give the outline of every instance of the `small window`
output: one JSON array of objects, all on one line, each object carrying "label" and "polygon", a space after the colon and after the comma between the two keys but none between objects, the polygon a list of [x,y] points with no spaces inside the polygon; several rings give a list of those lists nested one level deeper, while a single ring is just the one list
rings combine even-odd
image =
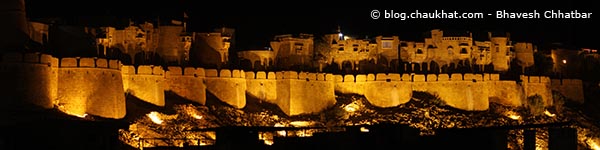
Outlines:
[{"label": "small window", "polygon": [[359,50],[357,49],[359,48],[355,47],[353,49],[355,52]]},{"label": "small window", "polygon": [[294,47],[297,54],[298,53],[302,53],[303,47],[303,43],[295,43]]},{"label": "small window", "polygon": [[418,48],[416,52],[418,54],[423,54],[423,52],[421,48]]},{"label": "small window", "polygon": [[337,49],[340,51],[344,51],[344,49],[345,48],[341,47]]},{"label": "small window", "polygon": [[453,48],[454,47],[450,46],[447,48],[448,52],[449,55],[453,55]]},{"label": "small window", "polygon": [[498,46],[495,47],[497,53],[498,51],[499,53],[499,49],[500,50]]},{"label": "small window", "polygon": [[460,52],[462,54],[467,54],[467,49],[466,48],[462,48]]},{"label": "small window", "polygon": [[393,46],[392,42],[393,41],[382,41],[382,49],[392,49],[392,44]]}]

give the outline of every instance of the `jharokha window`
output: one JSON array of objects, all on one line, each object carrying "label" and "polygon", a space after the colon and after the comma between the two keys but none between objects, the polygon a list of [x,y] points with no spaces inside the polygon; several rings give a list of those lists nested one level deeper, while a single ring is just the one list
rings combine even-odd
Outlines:
[{"label": "jharokha window", "polygon": [[297,54],[298,53],[302,53],[303,45],[303,43],[295,43],[294,48]]},{"label": "jharokha window", "polygon": [[392,41],[382,41],[382,49],[392,49],[393,46]]}]

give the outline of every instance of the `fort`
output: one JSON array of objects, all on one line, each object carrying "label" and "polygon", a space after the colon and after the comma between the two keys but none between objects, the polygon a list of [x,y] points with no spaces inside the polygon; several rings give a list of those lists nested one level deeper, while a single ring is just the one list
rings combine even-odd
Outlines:
[{"label": "fort", "polygon": [[413,91],[427,92],[437,96],[450,106],[463,110],[474,111],[487,110],[490,101],[512,106],[523,106],[528,96],[539,95],[543,98],[545,105],[552,105],[552,97],[551,90],[556,90],[573,99],[582,100],[582,95],[572,91],[582,92],[581,80],[572,79],[554,80],[541,76],[521,76],[521,81],[501,80],[498,74],[406,74],[388,73],[348,75],[288,71],[268,72],[261,71],[255,72],[250,71],[221,69],[222,70],[172,66],[165,69],[159,66],[140,65],[136,67],[121,64],[118,60],[95,58],[56,58],[46,54],[34,53],[4,53],[0,64],[4,89],[11,89],[2,92],[15,100],[21,99],[45,108],[57,107],[67,113],[78,116],[93,115],[109,118],[123,118],[126,112],[125,93],[157,106],[164,106],[166,101],[164,92],[169,91],[196,103],[205,104],[207,91],[220,100],[236,108],[245,108],[247,95],[278,105],[288,116],[318,112],[334,105],[336,92],[364,95],[371,104],[381,107],[394,107],[409,101]]},{"label": "fort", "polygon": [[[239,110],[246,106],[247,96],[275,104],[288,115],[315,113],[332,106],[336,103],[336,93],[364,95],[375,107],[393,107],[409,102],[414,91],[430,93],[454,108],[470,111],[488,110],[490,101],[512,106],[521,106],[527,103],[526,98],[536,95],[541,96],[545,105],[550,106],[553,102],[552,90],[558,91],[568,98],[583,102],[582,81],[578,79],[551,79],[546,76],[526,76],[522,71],[517,78],[501,79],[501,72],[511,71],[512,62],[523,68],[534,65],[534,54],[538,50],[530,43],[510,41],[510,34],[493,34],[489,32],[482,38],[477,39],[471,32],[448,33],[438,29],[432,29],[424,39],[417,41],[405,41],[396,36],[377,36],[371,39],[362,39],[344,35],[339,27],[335,33],[318,36],[307,34],[292,35],[288,34],[275,36],[268,49],[231,52],[230,48],[235,46],[235,30],[225,27],[208,32],[188,32],[184,14],[184,21],[172,20],[167,24],[145,22],[137,24],[131,21],[127,27],[91,27],[39,22],[26,19],[24,0],[11,0],[0,8],[0,16],[6,17],[7,24],[2,24],[1,29],[7,33],[0,36],[0,80],[3,84],[0,94],[6,95],[5,106],[25,102],[48,109],[57,108],[65,113],[77,116],[92,115],[109,118],[123,118],[127,113],[126,96],[133,96],[158,107],[164,107],[168,101],[165,92],[170,92],[198,104],[205,104],[209,94]],[[556,63],[562,58],[562,64],[554,63],[554,68],[566,68],[566,58],[551,55]],[[238,56],[239,61],[230,60],[230,53]],[[460,67],[468,69],[451,71]]]}]

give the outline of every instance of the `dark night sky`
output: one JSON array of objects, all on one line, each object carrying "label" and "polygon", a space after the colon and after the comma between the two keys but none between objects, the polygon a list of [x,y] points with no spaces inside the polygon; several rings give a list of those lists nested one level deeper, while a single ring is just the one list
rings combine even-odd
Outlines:
[{"label": "dark night sky", "polygon": [[[350,7],[340,6],[326,6],[319,3],[296,3],[292,1],[281,2],[280,6],[265,6],[261,4],[239,4],[241,8],[234,8],[230,2],[211,4],[195,1],[188,2],[183,0],[169,1],[159,4],[153,4],[148,1],[133,1],[121,2],[99,1],[95,3],[84,1],[71,4],[76,6],[68,6],[44,0],[25,0],[29,17],[56,17],[79,18],[76,20],[87,20],[101,16],[117,16],[121,18],[135,17],[140,18],[153,18],[158,15],[165,17],[168,16],[181,17],[183,11],[187,11],[190,18],[190,31],[208,31],[214,28],[223,26],[236,28],[237,45],[238,49],[253,49],[265,47],[274,35],[283,34],[309,33],[320,34],[333,32],[339,24],[345,34],[363,37],[367,36],[372,37],[379,35],[396,35],[405,40],[418,40],[423,33],[432,29],[453,30],[467,30],[477,33],[485,33],[489,31],[510,32],[513,41],[526,41],[538,44],[559,42],[578,47],[588,47],[599,48],[596,35],[600,35],[598,28],[593,26],[597,23],[594,10],[591,3],[567,2],[545,6],[540,6],[536,4],[522,4],[511,2],[504,2],[493,5],[488,0],[479,4],[474,3],[464,4],[409,4],[400,2],[396,8],[392,3],[371,5],[369,1],[364,3],[373,6],[364,6],[360,3],[350,3]],[[541,13],[545,10],[577,10],[581,12],[593,12],[592,19],[496,19],[489,15],[484,19],[428,19],[412,20],[386,19],[373,20],[369,15],[372,9],[385,10],[385,9],[405,12],[412,12],[417,9],[421,11],[434,10],[479,12],[490,13],[504,9],[514,11],[529,12],[536,9]],[[250,7],[250,5],[257,5],[260,7]],[[61,12],[55,10],[67,11]]]}]

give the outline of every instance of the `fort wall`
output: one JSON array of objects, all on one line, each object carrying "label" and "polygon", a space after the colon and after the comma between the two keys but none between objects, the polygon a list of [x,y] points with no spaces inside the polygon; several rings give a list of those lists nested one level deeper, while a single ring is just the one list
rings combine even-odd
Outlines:
[{"label": "fort wall", "polygon": [[526,97],[540,94],[546,106],[552,105],[552,96],[551,89],[559,92],[571,99],[583,102],[583,92],[581,80],[569,79],[551,80],[547,77],[531,76],[521,76],[521,81],[501,81],[498,74],[441,74],[437,75],[393,74],[336,75],[330,74],[287,71],[277,72],[244,72],[240,70],[222,70],[182,67],[168,67],[166,72],[161,66],[123,66],[116,60],[92,58],[66,58],[58,59],[49,55],[33,53],[24,54],[18,53],[8,53],[1,56],[0,70],[4,77],[2,80],[6,90],[1,92],[10,98],[4,103],[10,103],[10,99],[23,100],[49,109],[55,105],[69,114],[78,115],[90,114],[110,118],[123,118],[126,112],[124,92],[158,106],[165,106],[164,91],[170,91],[184,98],[205,105],[207,91],[214,95],[220,100],[237,108],[245,108],[247,95],[278,105],[287,115],[295,115],[319,112],[336,104],[335,92],[364,95],[371,104],[380,107],[394,107],[408,102],[412,97],[414,91],[422,91],[435,95],[450,106],[460,109],[472,111],[488,109],[490,101],[512,106],[521,106],[527,103]]},{"label": "fort wall", "polygon": [[512,106],[521,106],[526,103],[525,102],[525,98],[526,99],[523,87],[515,81],[489,81],[486,88],[488,89],[489,98],[490,102],[493,102],[505,105]]},{"label": "fort wall", "polygon": [[164,91],[166,86],[165,81],[164,70],[159,66],[155,66],[141,65],[136,68],[133,66],[123,66],[122,71],[123,81],[123,88],[125,93],[134,96],[139,99],[152,104],[159,106],[165,106]]},{"label": "fort wall", "polygon": [[203,68],[181,67],[168,67],[168,71],[166,73],[166,83],[167,85],[165,90],[170,91],[177,95],[186,99],[204,105],[206,102],[206,86],[204,83],[205,71]]},{"label": "fort wall", "polygon": [[277,83],[276,79],[275,72],[266,72],[260,71],[255,73],[253,72],[245,72],[246,81],[247,87],[246,93],[249,95],[254,97],[260,100],[265,101],[270,103],[279,104],[279,102],[277,102]]},{"label": "fort wall", "polygon": [[582,81],[578,79],[552,79],[551,82],[551,89],[556,91],[560,93],[566,97],[572,100],[580,103],[584,103],[584,99],[583,86]]},{"label": "fort wall", "polygon": [[11,103],[16,103],[20,100],[30,104],[34,104],[43,108],[52,108],[54,101],[57,97],[58,73],[58,59],[46,54],[32,53],[8,53],[0,55],[0,73],[2,76],[0,79],[1,85],[3,90],[0,90],[0,94],[3,95],[4,99],[0,104],[9,107]]},{"label": "fort wall", "polygon": [[[438,97],[443,101],[450,106],[460,109],[472,111],[484,110],[488,109],[490,101],[513,106],[521,106],[525,98],[524,93],[525,89],[515,81],[500,81],[498,74],[441,74],[437,75],[431,74],[426,75],[418,74],[381,74],[353,75],[334,75],[336,92],[345,93],[360,94],[365,96],[369,102],[378,107],[393,107],[408,102],[412,96],[412,91],[420,91],[429,93]],[[540,94],[547,101],[551,101],[546,90],[540,89],[529,89],[530,94]],[[544,88],[539,86],[545,85],[540,82],[540,85],[532,84],[527,85],[531,88]],[[531,81],[527,80],[528,84]]]},{"label": "fort wall", "polygon": [[246,103],[246,99],[245,95],[247,87],[246,85],[245,72],[238,70],[228,70],[224,69],[220,70],[212,69],[205,69],[205,80],[207,91],[216,96],[220,100],[236,108],[241,108],[245,107]]},{"label": "fort wall", "polygon": [[63,58],[59,60],[58,77],[58,86],[57,97],[58,105],[63,108],[67,113],[81,116],[85,114],[89,114],[109,118],[123,118],[126,112],[125,99],[123,92],[123,80],[121,75],[120,64],[117,60],[112,60],[89,58]]},{"label": "fort wall", "polygon": [[550,78],[548,77],[532,76],[521,76],[521,84],[523,87],[524,91],[524,95],[527,97],[538,95],[542,97],[544,104],[544,106],[551,106],[553,102],[552,94],[550,84]]},{"label": "fort wall", "polygon": [[276,103],[287,115],[294,115],[316,113],[334,105],[336,101],[335,98],[333,76],[330,74],[299,73],[292,71],[276,72],[276,90],[277,92]]}]

